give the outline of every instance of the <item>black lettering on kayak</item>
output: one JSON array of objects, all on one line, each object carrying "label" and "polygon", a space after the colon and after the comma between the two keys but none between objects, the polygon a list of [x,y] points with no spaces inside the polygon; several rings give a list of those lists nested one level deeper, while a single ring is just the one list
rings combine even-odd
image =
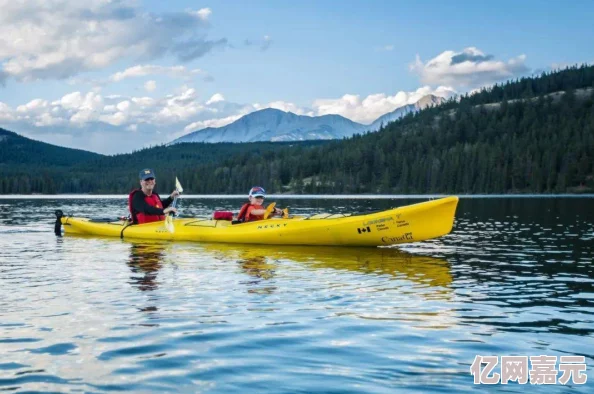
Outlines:
[{"label": "black lettering on kayak", "polygon": [[412,232],[408,232],[410,233],[406,233],[401,236],[393,237],[382,237],[382,242],[390,244],[391,243],[396,243],[404,241],[409,241],[414,239]]},{"label": "black lettering on kayak", "polygon": [[287,225],[287,223],[282,224],[282,227],[280,223],[278,224],[274,224],[266,225],[262,226],[262,225],[257,226],[257,229],[272,229],[286,227]]}]

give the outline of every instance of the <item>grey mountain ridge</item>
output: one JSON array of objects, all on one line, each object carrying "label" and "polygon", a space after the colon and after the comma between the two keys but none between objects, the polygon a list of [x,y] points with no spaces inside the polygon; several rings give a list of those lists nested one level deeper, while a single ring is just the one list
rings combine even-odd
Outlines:
[{"label": "grey mountain ridge", "polygon": [[305,116],[270,108],[251,113],[226,126],[215,128],[211,127],[192,132],[173,141],[167,145],[188,142],[206,142],[210,143],[223,142],[287,141],[319,140],[340,139],[368,131],[377,131],[382,125],[398,119],[412,112],[416,112],[430,105],[439,105],[445,99],[428,94],[413,104],[406,105],[382,116],[370,124],[366,125],[352,121],[340,115]]}]

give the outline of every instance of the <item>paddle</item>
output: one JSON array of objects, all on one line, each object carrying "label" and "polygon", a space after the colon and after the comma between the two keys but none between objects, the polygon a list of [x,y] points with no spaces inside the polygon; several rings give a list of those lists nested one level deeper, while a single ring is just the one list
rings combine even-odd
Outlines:
[{"label": "paddle", "polygon": [[269,204],[265,211],[264,216],[263,214],[263,219],[268,219],[269,217],[272,213],[273,212],[276,205],[276,204],[277,203],[273,202]]},{"label": "paddle", "polygon": [[[266,209],[264,216],[263,214],[263,219],[268,219],[274,210],[277,203],[273,202],[271,203],[270,203]],[[285,219],[289,218],[289,214],[288,207],[282,210],[282,218]]]},{"label": "paddle", "polygon": [[[174,213],[170,212],[165,221],[165,226],[170,233],[174,233],[174,226],[173,221]],[[175,183],[176,185],[176,189],[174,189],[180,193],[180,195],[183,191],[183,188],[180,183],[177,177],[176,178]],[[177,205],[178,196],[175,196],[171,206],[175,208]],[[177,216],[177,214],[174,215]]]}]

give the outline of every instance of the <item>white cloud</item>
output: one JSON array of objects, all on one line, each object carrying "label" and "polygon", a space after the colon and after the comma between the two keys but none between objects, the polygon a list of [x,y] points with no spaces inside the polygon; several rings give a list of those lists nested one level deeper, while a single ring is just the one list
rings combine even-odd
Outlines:
[{"label": "white cloud", "polygon": [[219,93],[215,93],[206,103],[206,105],[209,105],[215,103],[224,101],[225,99],[223,95]]},{"label": "white cloud", "polygon": [[197,11],[188,10],[189,13],[192,14],[196,15],[199,18],[205,21],[208,19],[212,12],[209,8],[204,8]]},{"label": "white cloud", "polygon": [[12,108],[6,104],[2,102],[0,102],[0,120],[3,121],[7,121],[9,122],[14,121],[14,117]]},{"label": "white cloud", "polygon": [[468,47],[461,52],[445,51],[424,64],[417,54],[415,62],[410,65],[410,70],[419,75],[422,83],[434,85],[446,85],[458,88],[462,87],[469,88],[485,86],[506,79],[522,75],[529,71],[525,63],[526,55],[521,55],[510,59],[506,62],[494,60],[492,55],[487,55],[474,47]]},{"label": "white cloud", "polygon": [[155,90],[156,90],[157,86],[156,81],[152,80],[148,80],[150,81],[145,82],[144,87],[146,91],[151,92]]},{"label": "white cloud", "polygon": [[157,102],[155,99],[148,97],[134,97],[130,99],[133,103],[141,107],[146,108],[150,108],[155,106]]},{"label": "white cloud", "polygon": [[123,71],[115,73],[110,76],[110,80],[114,82],[118,82],[127,78],[140,77],[151,75],[164,75],[181,78],[190,78],[198,74],[205,74],[201,69],[188,69],[183,66],[172,66],[170,67],[154,65],[137,65],[128,68]]},{"label": "white cloud", "polygon": [[117,104],[116,107],[119,111],[124,112],[128,111],[130,108],[130,101],[126,100]]},{"label": "white cloud", "polygon": [[281,110],[286,112],[290,112],[294,113],[298,115],[304,115],[313,116],[313,112],[307,110],[301,107],[300,107],[293,103],[281,101],[275,101],[269,103],[265,105],[255,104],[253,105],[256,110],[259,110],[267,108],[272,108]]},{"label": "white cloud", "polygon": [[55,126],[59,125],[63,125],[67,123],[66,119],[64,119],[60,117],[54,117],[49,113],[41,113],[36,119],[33,123],[36,127]]},{"label": "white cloud", "polygon": [[0,73],[0,81],[10,77],[23,81],[42,79],[61,79],[70,77],[84,71],[100,69],[125,59],[154,59],[171,53],[182,61],[188,61],[204,55],[216,47],[226,47],[227,39],[207,40],[204,29],[208,27],[207,19],[211,13],[210,9],[156,14],[145,12],[136,1],[74,0],[31,0],[26,2],[9,0],[0,0],[0,50],[0,64],[4,65]]},{"label": "white cloud", "polygon": [[93,122],[103,123],[115,126],[128,126],[141,123],[167,126],[186,121],[192,117],[203,112],[210,116],[207,106],[198,100],[195,89],[183,86],[177,94],[158,99],[147,97],[125,97],[120,95],[102,96],[94,92],[82,93],[78,91],[69,93],[58,99],[50,102],[42,99],[35,99],[25,104],[18,106],[15,111],[5,103],[0,102],[0,119],[10,120],[14,122],[23,122],[40,126],[62,123],[77,128],[84,127]]},{"label": "white cloud", "polygon": [[53,100],[36,99],[14,108],[0,101],[0,118],[6,126],[30,137],[79,148],[90,149],[105,153],[128,152],[138,148],[139,135],[148,144],[165,143],[190,132],[208,127],[221,127],[231,123],[249,113],[266,108],[273,108],[301,115],[311,116],[329,114],[339,114],[359,122],[370,122],[399,106],[411,103],[428,94],[447,96],[453,93],[452,88],[442,87],[435,89],[425,86],[413,92],[399,92],[392,96],[380,93],[361,98],[357,95],[346,95],[336,99],[316,100],[310,109],[285,101],[273,101],[266,104],[240,104],[227,101],[221,93],[214,93],[206,102],[200,99],[195,89],[188,86],[180,86],[173,94],[155,98],[143,96],[105,95],[92,91],[84,92],[75,91]]},{"label": "white cloud", "polygon": [[41,111],[43,111],[47,108],[48,104],[47,100],[39,99],[35,99],[24,105],[21,105],[17,107],[17,112],[23,113],[32,112],[37,113]]},{"label": "white cloud", "polygon": [[382,93],[370,95],[362,99],[359,95],[346,94],[340,98],[334,99],[319,99],[314,101],[313,106],[317,115],[338,114],[358,122],[366,124],[372,122],[382,115],[383,115],[405,105],[414,103],[423,97],[430,94],[446,98],[456,93],[453,88],[442,86],[435,89],[428,86],[424,86],[412,92],[407,92],[401,91],[392,96]]}]

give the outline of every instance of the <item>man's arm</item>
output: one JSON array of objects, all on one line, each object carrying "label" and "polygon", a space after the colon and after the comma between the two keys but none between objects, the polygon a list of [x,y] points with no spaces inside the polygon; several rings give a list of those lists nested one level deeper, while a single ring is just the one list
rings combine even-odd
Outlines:
[{"label": "man's arm", "polygon": [[[133,197],[132,206],[133,210],[138,213],[142,213],[152,215],[164,215],[163,209],[154,207],[149,205],[144,199],[144,192],[140,191],[135,193]],[[164,207],[165,209],[165,204]]]},{"label": "man's arm", "polygon": [[173,200],[170,196],[169,197],[163,200],[161,200],[163,208],[167,208],[168,207],[172,204]]}]

